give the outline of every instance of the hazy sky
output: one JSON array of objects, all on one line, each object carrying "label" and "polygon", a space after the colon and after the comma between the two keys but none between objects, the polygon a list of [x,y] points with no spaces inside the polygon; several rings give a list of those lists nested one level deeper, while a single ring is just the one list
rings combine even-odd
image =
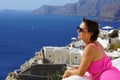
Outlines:
[{"label": "hazy sky", "polygon": [[33,10],[38,8],[45,4],[50,5],[64,5],[68,3],[74,3],[78,1],[79,0],[0,0],[0,10],[7,9],[21,10]]}]

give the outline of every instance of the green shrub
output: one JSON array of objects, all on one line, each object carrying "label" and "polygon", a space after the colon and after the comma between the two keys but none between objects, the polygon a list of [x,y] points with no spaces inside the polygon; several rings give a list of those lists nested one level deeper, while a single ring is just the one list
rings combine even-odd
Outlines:
[{"label": "green shrub", "polygon": [[110,49],[115,50],[117,50],[117,48],[120,48],[120,44],[110,44]]}]

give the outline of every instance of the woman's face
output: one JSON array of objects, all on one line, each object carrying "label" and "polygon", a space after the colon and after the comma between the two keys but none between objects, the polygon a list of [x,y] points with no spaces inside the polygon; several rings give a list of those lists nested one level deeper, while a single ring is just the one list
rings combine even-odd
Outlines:
[{"label": "woman's face", "polygon": [[90,33],[89,33],[85,22],[82,22],[79,27],[77,31],[78,33],[78,39],[80,39],[85,40],[90,39],[91,35],[90,37]]}]

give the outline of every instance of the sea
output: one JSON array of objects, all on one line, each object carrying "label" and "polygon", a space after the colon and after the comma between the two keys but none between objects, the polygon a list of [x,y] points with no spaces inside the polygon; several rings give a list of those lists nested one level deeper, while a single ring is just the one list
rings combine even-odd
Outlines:
[{"label": "sea", "polygon": [[[79,25],[82,20],[82,17],[76,16],[71,16],[53,15],[43,15],[32,13],[23,13],[25,12],[19,13],[13,13],[1,12],[0,15],[0,80],[5,80],[5,79],[8,74],[8,73],[12,72],[17,69],[20,69],[20,66],[31,58],[33,57],[35,52],[39,51],[45,46],[65,46],[69,44],[72,40],[70,39],[73,37],[77,37],[77,27],[75,26]],[[112,22],[98,21],[100,25],[100,29],[101,28],[105,26],[112,26],[114,30],[115,29],[120,28],[120,22]]]}]

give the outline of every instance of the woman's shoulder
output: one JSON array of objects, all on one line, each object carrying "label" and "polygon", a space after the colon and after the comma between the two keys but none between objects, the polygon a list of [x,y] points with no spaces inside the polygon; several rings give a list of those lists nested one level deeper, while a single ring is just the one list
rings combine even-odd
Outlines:
[{"label": "woman's shoulder", "polygon": [[85,48],[85,50],[84,50],[86,54],[89,54],[90,52],[90,55],[95,53],[93,52],[96,52],[96,48],[95,44],[91,43],[89,43]]},{"label": "woman's shoulder", "polygon": [[89,43],[86,47],[87,50],[92,50],[96,48],[97,47],[95,43]]},{"label": "woman's shoulder", "polygon": [[86,52],[91,54],[95,54],[101,50],[103,49],[99,49],[102,47],[96,43],[90,43],[86,46],[85,50]]},{"label": "woman's shoulder", "polygon": [[97,41],[93,42],[95,43],[89,43],[87,47],[90,48],[99,48],[104,49],[104,48],[101,43],[100,43]]}]

